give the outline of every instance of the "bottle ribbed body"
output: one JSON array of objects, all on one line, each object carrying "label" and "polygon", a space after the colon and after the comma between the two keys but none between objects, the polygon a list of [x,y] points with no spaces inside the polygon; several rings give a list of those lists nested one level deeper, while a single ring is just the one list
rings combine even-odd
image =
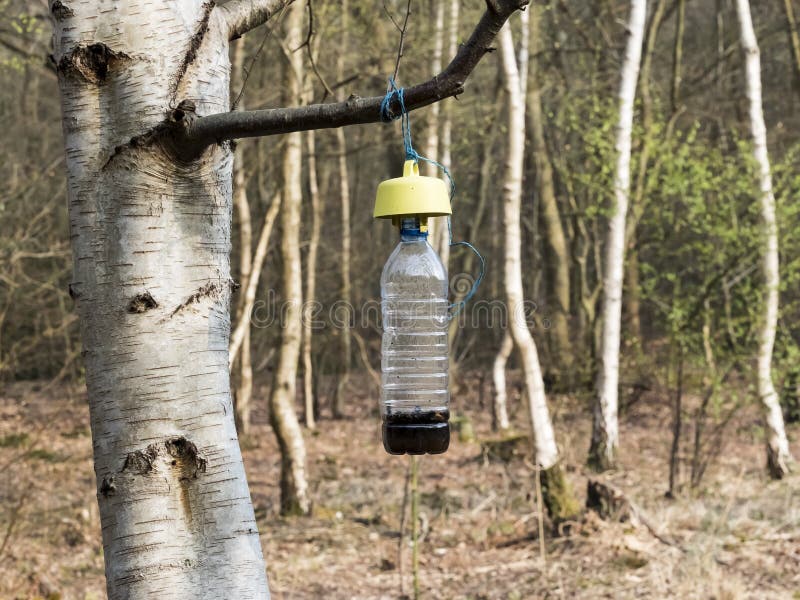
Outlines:
[{"label": "bottle ribbed body", "polygon": [[401,229],[401,240],[387,262],[381,278],[383,331],[382,352],[382,384],[381,413],[383,420],[384,447],[392,454],[444,453],[449,443],[448,336],[448,286],[446,270],[439,257],[427,241],[427,235],[417,229]]}]

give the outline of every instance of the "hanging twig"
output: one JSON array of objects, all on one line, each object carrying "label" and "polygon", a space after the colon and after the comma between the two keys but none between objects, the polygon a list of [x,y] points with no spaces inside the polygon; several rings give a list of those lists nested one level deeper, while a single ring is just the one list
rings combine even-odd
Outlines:
[{"label": "hanging twig", "polygon": [[396,60],[394,69],[392,79],[396,81],[398,74],[401,60],[404,54],[404,45],[408,22],[411,12],[411,0],[407,0],[406,12],[402,26],[399,25],[389,11],[385,3],[384,4],[384,10],[391,21],[398,30],[400,35]]},{"label": "hanging twig", "polygon": [[334,93],[329,86],[319,70],[317,66],[313,51],[312,38],[315,33],[314,28],[313,5],[313,0],[308,0],[307,4],[309,15],[308,35],[304,45],[306,47],[310,65],[315,75],[324,88],[325,92],[321,101],[324,102],[328,95],[334,96]]},{"label": "hanging twig", "polygon": [[[242,97],[250,75],[257,59],[258,59],[263,49],[268,38],[272,34],[272,29],[269,27],[265,27],[265,33],[257,50],[253,56],[248,67],[244,68],[244,75],[241,88],[236,98],[231,105],[231,111],[235,111]],[[238,42],[243,44],[246,42],[242,41]]]}]

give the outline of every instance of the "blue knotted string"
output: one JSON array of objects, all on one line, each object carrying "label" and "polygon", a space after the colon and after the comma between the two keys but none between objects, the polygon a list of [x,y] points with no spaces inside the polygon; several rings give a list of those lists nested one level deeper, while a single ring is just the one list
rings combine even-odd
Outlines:
[{"label": "blue knotted string", "polygon": [[[442,171],[450,182],[450,197],[451,205],[454,198],[456,189],[454,179],[448,169],[442,164],[437,161],[421,155],[413,148],[409,114],[405,106],[404,93],[404,88],[398,88],[393,77],[390,77],[388,90],[380,105],[380,115],[383,122],[389,122],[400,119],[406,160],[414,160],[416,164],[421,160],[433,165]],[[486,265],[484,259],[478,250],[470,243],[466,241],[453,242],[452,235],[451,219],[448,214],[447,221],[449,246],[464,246],[468,248],[476,255],[480,262],[479,275],[462,301],[450,305],[450,319],[456,317],[467,303],[473,298],[484,277]],[[392,112],[391,104],[395,98],[400,108],[400,114]]]}]

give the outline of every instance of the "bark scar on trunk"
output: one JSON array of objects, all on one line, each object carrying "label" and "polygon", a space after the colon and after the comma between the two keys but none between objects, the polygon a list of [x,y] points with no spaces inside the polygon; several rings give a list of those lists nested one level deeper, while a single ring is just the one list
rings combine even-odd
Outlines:
[{"label": "bark scar on trunk", "polygon": [[59,0],[55,0],[51,5],[50,9],[53,16],[57,21],[59,21],[74,15],[74,11],[66,5]]},{"label": "bark scar on trunk", "polygon": [[155,444],[151,444],[143,451],[136,451],[128,454],[122,468],[122,472],[129,471],[138,475],[142,475],[153,471],[153,465],[158,453],[157,448]]},{"label": "bark scar on trunk", "polygon": [[115,51],[103,43],[93,43],[95,44],[77,46],[70,53],[65,55],[58,61],[57,70],[64,75],[73,74],[80,76],[86,81],[98,85],[104,83],[109,73],[132,59],[127,53]]},{"label": "bark scar on trunk", "polygon": [[115,494],[116,492],[116,487],[113,476],[105,476],[102,480],[99,490],[102,496],[106,498]]},{"label": "bark scar on trunk", "polygon": [[218,298],[222,291],[222,287],[220,283],[216,282],[209,282],[200,288],[185,301],[176,307],[168,317],[171,318],[181,311],[207,297],[212,298]]},{"label": "bark scar on trunk", "polygon": [[171,98],[175,100],[181,83],[189,67],[197,57],[199,49],[208,30],[210,20],[215,4],[215,0],[207,0],[203,5],[203,14],[196,32],[194,33],[189,42],[189,47],[182,61],[175,74],[171,89]]},{"label": "bark scar on trunk", "polygon": [[206,472],[207,460],[200,455],[195,444],[183,437],[178,437],[165,441],[165,447],[170,457],[172,457],[171,464],[177,471],[177,474],[181,482],[197,479],[198,474]]},{"label": "bark scar on trunk", "polygon": [[152,309],[157,308],[158,304],[149,292],[145,291],[145,292],[138,294],[132,299],[130,301],[127,308],[127,312],[133,314],[140,314]]}]

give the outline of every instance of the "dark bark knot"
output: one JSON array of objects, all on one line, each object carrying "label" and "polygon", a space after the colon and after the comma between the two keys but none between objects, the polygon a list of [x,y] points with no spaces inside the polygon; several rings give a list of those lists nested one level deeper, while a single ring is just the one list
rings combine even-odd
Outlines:
[{"label": "dark bark knot", "polygon": [[201,457],[195,444],[183,437],[178,437],[165,442],[165,447],[169,456],[171,457],[171,466],[178,471],[179,479],[183,481],[197,478],[198,473],[206,473],[207,460]]},{"label": "dark bark knot", "polygon": [[113,476],[105,476],[102,481],[99,490],[103,497],[106,498],[115,494],[116,492],[116,487]]},{"label": "dark bark knot", "polygon": [[78,46],[71,52],[60,59],[57,67],[58,71],[64,74],[76,74],[88,82],[95,84],[101,84],[105,81],[109,73],[131,59],[129,55],[113,50],[103,43],[96,43],[86,46]]},{"label": "dark bark knot", "polygon": [[158,304],[149,292],[145,292],[138,294],[128,303],[127,312],[133,314],[140,314],[152,309],[157,308]]},{"label": "dark bark knot", "polygon": [[55,0],[51,5],[50,9],[53,16],[57,21],[59,21],[74,15],[73,10],[59,0]]},{"label": "dark bark knot", "polygon": [[130,472],[139,475],[143,475],[152,471],[154,467],[154,462],[158,453],[156,445],[150,445],[143,451],[136,451],[128,454],[122,469],[123,472]]}]

